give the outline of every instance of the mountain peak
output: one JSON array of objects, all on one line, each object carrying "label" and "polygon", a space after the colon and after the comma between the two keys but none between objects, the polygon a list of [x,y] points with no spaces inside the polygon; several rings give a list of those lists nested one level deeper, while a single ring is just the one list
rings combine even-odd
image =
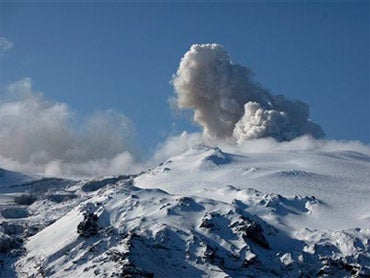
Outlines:
[{"label": "mountain peak", "polygon": [[[137,175],[126,175],[77,181],[62,179],[39,177],[26,182],[19,178],[20,183],[0,188],[0,259],[5,263],[0,266],[1,273],[7,277],[19,276],[23,273],[53,277],[67,276],[82,277],[131,275],[140,277],[165,276],[191,277],[208,276],[293,276],[299,272],[305,276],[330,275],[339,276],[370,275],[370,268],[367,263],[370,259],[369,253],[370,231],[368,227],[370,196],[368,184],[370,169],[369,162],[360,155],[339,155],[335,152],[294,152],[234,154],[224,152],[220,148],[198,145],[151,170]],[[1,170],[0,182],[9,176],[24,177],[20,173]]]}]

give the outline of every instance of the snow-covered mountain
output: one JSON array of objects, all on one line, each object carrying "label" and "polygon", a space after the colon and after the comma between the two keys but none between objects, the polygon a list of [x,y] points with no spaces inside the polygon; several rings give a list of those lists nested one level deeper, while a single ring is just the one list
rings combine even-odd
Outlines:
[{"label": "snow-covered mountain", "polygon": [[25,175],[4,170],[0,170],[0,277],[201,277],[302,277],[325,276],[340,277],[361,276],[368,277],[370,273],[370,154],[349,151],[317,152],[292,151],[287,152],[234,154],[199,144],[181,155],[176,156],[145,172],[139,174],[78,181]]}]

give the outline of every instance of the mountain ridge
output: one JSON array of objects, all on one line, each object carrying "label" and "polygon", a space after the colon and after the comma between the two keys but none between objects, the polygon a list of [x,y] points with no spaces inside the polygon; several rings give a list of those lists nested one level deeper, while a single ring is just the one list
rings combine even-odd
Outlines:
[{"label": "mountain ridge", "polygon": [[[344,152],[324,152],[232,153],[203,145],[192,148],[143,173],[76,181],[42,177],[15,187],[12,193],[7,186],[0,186],[0,277],[35,277],[42,275],[49,277],[77,276],[118,277],[205,276],[220,277],[259,276],[270,277],[303,275],[308,276],[370,276],[370,235],[368,211],[370,202],[368,181],[370,167],[367,154]],[[21,217],[13,217],[19,212]]]}]

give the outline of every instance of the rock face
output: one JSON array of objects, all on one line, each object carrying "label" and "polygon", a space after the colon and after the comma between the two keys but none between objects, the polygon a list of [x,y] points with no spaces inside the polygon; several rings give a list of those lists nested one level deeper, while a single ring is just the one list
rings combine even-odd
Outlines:
[{"label": "rock face", "polygon": [[0,233],[0,253],[9,254],[13,251],[21,247],[23,242],[23,241],[21,238]]},{"label": "rock face", "polygon": [[23,194],[23,195],[15,197],[14,199],[15,203],[19,204],[20,205],[27,205],[27,206],[32,204],[33,203],[37,200],[37,197],[35,195],[29,194]]},{"label": "rock face", "polygon": [[233,227],[235,231],[240,231],[243,233],[242,236],[245,241],[249,240],[257,244],[263,248],[268,249],[270,249],[270,246],[265,236],[264,235],[262,227],[257,223],[248,219],[244,218],[242,218],[242,222],[236,222],[231,226]]},{"label": "rock face", "polygon": [[88,212],[84,214],[84,220],[78,224],[77,228],[77,232],[80,236],[88,238],[87,237],[95,236],[98,232],[99,227],[97,222],[98,218],[98,216],[93,213],[88,213]]}]

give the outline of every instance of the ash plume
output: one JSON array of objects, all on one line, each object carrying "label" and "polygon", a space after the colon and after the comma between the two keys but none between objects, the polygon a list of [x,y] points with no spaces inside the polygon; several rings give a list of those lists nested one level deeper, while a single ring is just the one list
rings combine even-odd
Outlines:
[{"label": "ash plume", "polygon": [[271,94],[254,80],[251,70],[246,67],[233,63],[227,51],[220,44],[195,44],[186,52],[172,81],[177,97],[177,104],[180,109],[194,109],[194,122],[202,126],[204,134],[211,137],[223,139],[228,138],[233,138],[240,143],[246,140],[267,137],[271,137],[279,141],[291,140],[302,135],[310,135],[316,138],[324,137],[324,133],[319,125],[309,120],[309,106],[304,102],[288,99],[281,95],[275,96]]}]

